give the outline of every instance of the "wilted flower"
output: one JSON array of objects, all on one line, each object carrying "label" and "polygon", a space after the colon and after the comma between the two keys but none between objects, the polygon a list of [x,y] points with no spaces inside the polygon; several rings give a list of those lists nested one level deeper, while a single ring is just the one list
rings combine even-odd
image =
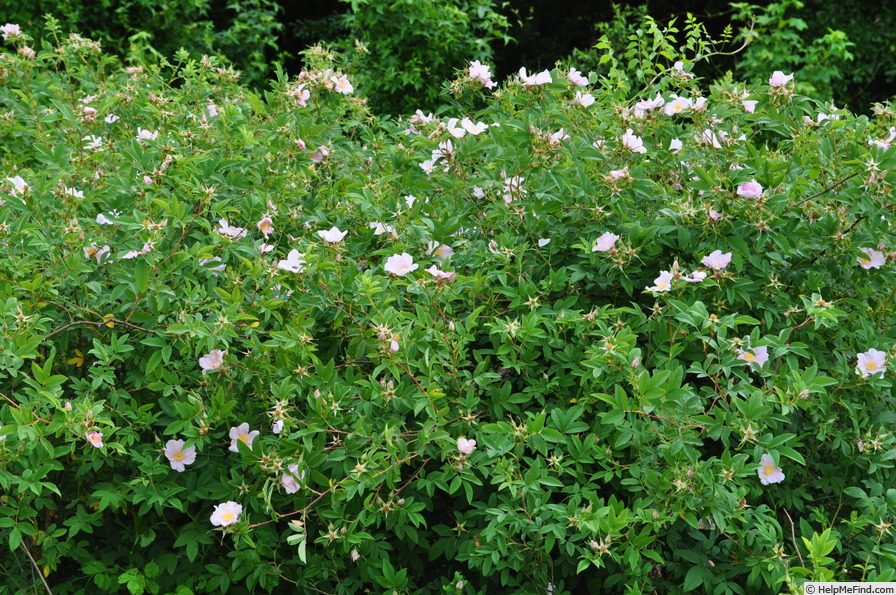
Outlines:
[{"label": "wilted flower", "polygon": [[236,523],[243,510],[241,505],[233,501],[229,501],[216,506],[211,516],[211,523],[215,526],[227,526]]},{"label": "wilted flower", "polygon": [[591,252],[607,252],[613,249],[615,242],[621,237],[610,232],[604,232],[597,240]]},{"label": "wilted flower", "polygon": [[449,272],[440,270],[435,264],[429,268],[424,270],[439,280],[447,281],[449,282],[454,280],[455,276],[455,272]]},{"label": "wilted flower", "polygon": [[260,433],[260,431],[256,430],[249,432],[249,423],[244,423],[239,426],[231,428],[229,434],[231,440],[231,444],[229,450],[233,452],[239,452],[237,445],[238,440],[244,443],[251,449],[254,440]]},{"label": "wilted flower", "polygon": [[634,107],[633,110],[635,117],[642,118],[648,112],[662,107],[665,103],[665,101],[661,95],[657,93],[657,96],[653,99],[642,100],[637,102]]},{"label": "wilted flower", "polygon": [[723,254],[720,250],[716,250],[701,260],[702,264],[714,270],[720,270],[726,268],[730,262],[733,254],[729,252]]},{"label": "wilted flower", "polygon": [[342,241],[347,234],[347,230],[345,231],[341,231],[335,226],[327,230],[321,230],[317,232],[320,237],[327,243],[337,243]]},{"label": "wilted flower", "polygon": [[219,222],[220,227],[215,230],[219,234],[233,241],[239,240],[245,237],[247,232],[246,228],[231,226],[226,219],[221,219]]},{"label": "wilted flower", "polygon": [[275,434],[279,434],[283,431],[284,424],[283,420],[277,419],[272,424],[272,432]]},{"label": "wilted flower", "polygon": [[459,437],[457,441],[457,445],[458,449],[462,454],[467,455],[471,454],[476,448],[476,440],[469,440],[464,437]]},{"label": "wilted flower", "polygon": [[756,470],[762,484],[763,485],[768,485],[774,483],[778,483],[784,480],[785,476],[781,467],[776,466],[773,459],[770,454],[767,453],[762,455],[760,462],[760,467]]},{"label": "wilted flower", "polygon": [[880,373],[882,378],[886,368],[886,353],[873,348],[866,352],[857,354],[858,361],[856,367],[856,371],[862,378],[866,378],[872,375]]},{"label": "wilted flower", "polygon": [[91,445],[97,448],[100,448],[104,446],[102,439],[103,433],[96,431],[92,431],[86,434],[86,438]]},{"label": "wilted flower", "polygon": [[405,252],[399,255],[392,255],[385,261],[384,270],[389,273],[399,276],[404,276],[417,269],[419,265],[414,263],[411,255]]},{"label": "wilted flower", "polygon": [[857,257],[858,264],[864,269],[879,268],[885,264],[886,258],[882,252],[868,248],[861,248],[860,250],[866,254],[867,258]]},{"label": "wilted flower", "polygon": [[215,349],[207,354],[199,358],[199,364],[202,369],[202,374],[204,375],[211,371],[220,369],[223,364],[223,359],[226,354],[226,350]]},{"label": "wilted flower", "polygon": [[196,456],[196,447],[192,446],[184,449],[185,440],[168,440],[163,451],[166,458],[169,460],[171,468],[179,472],[185,471],[185,466],[195,462]]}]

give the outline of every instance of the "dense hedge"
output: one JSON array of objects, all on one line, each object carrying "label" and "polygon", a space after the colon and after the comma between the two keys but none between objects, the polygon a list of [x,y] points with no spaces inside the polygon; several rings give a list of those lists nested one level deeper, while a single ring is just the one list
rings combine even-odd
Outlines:
[{"label": "dense hedge", "polygon": [[373,116],[328,51],[313,49],[302,74],[256,94],[237,84],[234,72],[209,59],[127,67],[82,36],[50,32],[36,45],[29,31],[6,27],[0,86],[0,282],[0,530],[8,543],[0,558],[9,579],[0,592],[27,590],[175,593],[248,591],[470,593],[672,592],[749,593],[794,590],[806,579],[896,580],[893,404],[890,361],[894,353],[893,110],[886,104],[870,120],[793,93],[799,80],[778,72],[756,86],[726,80],[704,85],[690,72],[698,41],[679,51],[659,31],[630,64],[607,51],[604,77],[563,69],[525,71],[495,82],[487,65],[470,64],[449,83],[438,113],[389,120]]}]

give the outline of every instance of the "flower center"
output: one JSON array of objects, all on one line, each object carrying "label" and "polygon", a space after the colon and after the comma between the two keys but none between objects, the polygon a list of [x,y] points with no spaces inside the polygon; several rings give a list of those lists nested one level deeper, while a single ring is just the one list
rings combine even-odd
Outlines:
[{"label": "flower center", "polygon": [[748,352],[744,352],[743,357],[746,361],[750,362],[754,362],[756,360],[756,356],[753,354]]},{"label": "flower center", "polygon": [[878,367],[877,363],[873,361],[870,361],[866,363],[866,369],[870,372],[871,372],[877,369]]},{"label": "flower center", "polygon": [[177,461],[182,461],[185,459],[185,455],[183,451],[178,451],[174,453],[173,454],[173,458]]},{"label": "flower center", "polygon": [[867,259],[859,257],[859,261],[863,264],[868,265],[866,264],[870,264],[870,259]]},{"label": "flower center", "polygon": [[239,440],[247,444],[248,444],[249,439],[249,435],[248,434],[244,434],[239,436]]},{"label": "flower center", "polygon": [[774,465],[765,465],[764,468],[764,473],[767,475],[772,475],[776,473],[776,469]]},{"label": "flower center", "polygon": [[235,519],[235,515],[231,512],[226,512],[222,514],[221,518],[222,522],[228,523],[234,521]]}]

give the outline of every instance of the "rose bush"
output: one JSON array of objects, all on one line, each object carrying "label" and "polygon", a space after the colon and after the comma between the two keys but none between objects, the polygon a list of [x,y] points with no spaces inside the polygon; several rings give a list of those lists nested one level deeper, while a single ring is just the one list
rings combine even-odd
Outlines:
[{"label": "rose bush", "polygon": [[80,35],[31,48],[28,30],[7,38],[0,66],[0,244],[0,486],[0,529],[8,542],[0,561],[11,582],[4,589],[170,593],[292,590],[322,592],[796,592],[803,580],[896,580],[893,397],[888,361],[894,355],[894,273],[892,108],[884,104],[872,121],[794,94],[792,81],[748,88],[729,79],[709,84],[689,76],[688,52],[656,58],[654,81],[634,89],[621,64],[599,80],[562,67],[485,87],[481,65],[462,68],[437,113],[385,120],[372,117],[326,51],[310,50],[305,72],[258,95],[238,86],[231,70],[209,59],[124,67]]}]

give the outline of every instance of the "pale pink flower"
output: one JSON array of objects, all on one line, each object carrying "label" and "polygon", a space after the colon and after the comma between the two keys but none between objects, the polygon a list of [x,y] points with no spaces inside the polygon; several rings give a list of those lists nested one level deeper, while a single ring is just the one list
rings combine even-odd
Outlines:
[{"label": "pale pink flower", "polygon": [[459,437],[457,441],[457,445],[458,449],[462,454],[467,455],[471,454],[476,448],[476,440],[471,439],[469,440],[464,437]]},{"label": "pale pink flower", "polygon": [[462,128],[467,132],[475,136],[481,133],[486,131],[488,129],[488,125],[481,122],[477,123],[473,123],[471,119],[465,116],[460,123]]},{"label": "pale pink flower", "polygon": [[410,209],[413,208],[414,203],[418,200],[417,199],[416,197],[412,195],[406,195],[404,198],[408,208]]},{"label": "pale pink flower", "polygon": [[86,142],[85,149],[90,150],[97,151],[102,150],[103,146],[103,140],[101,136],[89,135],[81,139]]},{"label": "pale pink flower", "polygon": [[630,176],[629,175],[628,168],[626,166],[621,169],[617,170],[612,170],[609,172],[609,176],[612,180],[616,180]]},{"label": "pale pink flower", "polygon": [[112,114],[108,114],[104,119],[105,123],[112,124],[116,122],[120,119],[118,115]]},{"label": "pale pink flower", "polygon": [[455,279],[455,273],[440,270],[436,265],[432,265],[431,267],[424,270],[441,281],[445,281],[450,282]]},{"label": "pale pink flower", "polygon": [[4,40],[10,37],[18,37],[22,35],[22,32],[18,24],[7,23],[0,28],[0,34],[1,32]]},{"label": "pale pink flower", "polygon": [[545,70],[537,74],[527,75],[526,68],[524,67],[519,70],[519,77],[523,86],[539,86],[551,83],[552,79],[549,71]]},{"label": "pale pink flower", "polygon": [[782,468],[775,465],[773,459],[770,454],[767,453],[762,455],[760,462],[760,466],[757,470],[762,485],[768,485],[774,483],[779,483],[785,479],[785,475],[782,471]]},{"label": "pale pink flower", "polygon": [[714,270],[720,270],[726,268],[730,262],[733,254],[729,252],[723,254],[720,250],[716,250],[701,260],[702,264]]},{"label": "pale pink flower", "polygon": [[390,344],[389,349],[392,352],[396,352],[400,349],[400,345],[398,341],[394,338],[390,340]]},{"label": "pale pink flower", "polygon": [[369,222],[368,227],[374,230],[374,235],[378,236],[386,233],[394,234],[395,230],[393,226],[380,222]]},{"label": "pale pink flower", "polygon": [[621,237],[610,232],[604,232],[597,240],[591,251],[594,252],[607,252],[613,249],[615,242]]},{"label": "pale pink flower", "polygon": [[31,47],[27,46],[23,46],[18,49],[18,53],[25,58],[30,60],[36,58],[36,53]]},{"label": "pale pink flower", "polygon": [[[215,256],[215,257],[199,259],[200,266],[204,266],[209,263],[216,262],[220,262],[223,260],[219,257]],[[226,268],[226,264],[221,264],[213,267],[209,267],[209,269],[212,273],[216,277],[218,272],[223,272]]]},{"label": "pale pink flower", "polygon": [[304,271],[306,262],[304,259],[305,254],[293,249],[288,254],[287,259],[278,261],[277,266],[278,269],[296,273],[300,273]]},{"label": "pale pink flower", "polygon": [[84,196],[83,192],[73,188],[68,188],[66,187],[64,191],[65,194],[71,196],[75,198],[83,198]]},{"label": "pale pink flower", "polygon": [[695,283],[703,281],[707,277],[707,273],[700,271],[693,271],[689,276],[682,277],[686,282]]},{"label": "pale pink flower", "polygon": [[272,251],[276,248],[275,247],[274,245],[266,244],[267,243],[262,243],[258,245],[258,249],[260,253],[264,254]]},{"label": "pale pink flower", "polygon": [[272,433],[279,435],[282,431],[284,427],[284,424],[283,420],[277,419],[272,424]]},{"label": "pale pink flower", "polygon": [[506,203],[509,203],[518,198],[525,195],[528,192],[521,186],[525,178],[518,176],[513,176],[506,179],[504,183],[504,193],[503,197]]},{"label": "pale pink flower", "polygon": [[572,102],[575,106],[576,105],[587,108],[595,102],[595,98],[589,93],[583,93],[580,91],[576,91],[576,95]]},{"label": "pale pink flower", "polygon": [[152,140],[156,140],[158,136],[158,131],[149,131],[138,127],[137,139],[141,141]]},{"label": "pale pink flower", "polygon": [[754,180],[742,183],[738,187],[736,192],[739,196],[750,199],[759,198],[763,192],[762,186]]},{"label": "pale pink flower", "polygon": [[166,458],[169,460],[171,468],[179,472],[185,472],[185,466],[194,463],[196,459],[196,447],[192,446],[184,448],[185,440],[168,440],[163,451]]},{"label": "pale pink flower", "polygon": [[742,360],[750,364],[755,364],[761,368],[769,359],[768,350],[767,346],[761,346],[749,350],[745,350],[740,348],[737,351],[737,359]]},{"label": "pale pink flower", "polygon": [[209,114],[209,117],[216,117],[220,114],[219,113],[218,107],[212,102],[210,100],[206,107],[207,110]]},{"label": "pale pink flower", "polygon": [[543,247],[549,244],[551,240],[552,239],[546,238],[540,238],[536,241],[539,247]]},{"label": "pale pink flower", "polygon": [[633,110],[634,112],[634,116],[641,119],[648,111],[652,111],[665,105],[665,101],[662,96],[659,94],[653,99],[642,100],[637,102],[634,106]]},{"label": "pale pink flower", "polygon": [[695,76],[694,74],[686,72],[682,61],[676,61],[673,65],[673,69],[675,69],[677,75],[683,78],[690,79],[694,78]]},{"label": "pale pink flower", "polygon": [[[463,138],[466,134],[466,130],[462,127],[457,126],[459,119],[457,118],[450,118],[445,126],[449,134],[455,138]],[[436,161],[444,155],[441,150],[433,151],[432,156],[433,161]]]},{"label": "pale pink flower", "polygon": [[491,80],[490,66],[481,64],[478,60],[470,63],[468,71],[471,78],[480,81],[484,87],[490,89],[496,86],[496,83]]},{"label": "pale pink flower", "polygon": [[143,175],[143,183],[148,185],[152,185],[154,182],[153,178],[147,175]]},{"label": "pale pink flower", "polygon": [[648,286],[646,290],[656,292],[665,292],[670,290],[672,281],[674,276],[670,271],[661,271],[659,276],[655,280],[653,286]]},{"label": "pale pink flower", "polygon": [[300,480],[304,479],[305,474],[304,471],[300,473],[297,464],[288,465],[288,471],[281,476],[281,484],[288,495],[296,492],[301,488]]},{"label": "pale pink flower", "polygon": [[355,549],[354,548],[351,552],[351,558],[353,562],[357,562],[360,558],[360,553]]},{"label": "pale pink flower", "polygon": [[223,364],[224,358],[226,354],[226,350],[214,349],[207,354],[199,358],[199,364],[202,369],[202,374],[204,375],[211,371],[219,370]]},{"label": "pale pink flower", "polygon": [[313,152],[309,154],[309,158],[315,163],[319,163],[329,156],[329,149],[325,146],[319,146],[317,151]]},{"label": "pale pink flower", "polygon": [[630,127],[622,137],[622,143],[624,147],[635,153],[646,153],[647,151],[643,144],[642,138],[633,134],[633,131]]},{"label": "pale pink flower", "polygon": [[88,433],[87,432],[86,437],[87,441],[93,446],[97,448],[100,448],[104,446],[102,439],[103,435],[101,432],[96,431],[92,431]]},{"label": "pale pink flower", "polygon": [[326,242],[329,243],[337,243],[342,242],[346,235],[347,235],[348,231],[340,231],[337,227],[333,226],[328,231],[320,230],[316,233]]},{"label": "pale pink flower", "polygon": [[98,264],[100,263],[104,256],[110,252],[110,248],[107,244],[101,247],[97,246],[96,242],[93,242],[90,246],[84,247],[84,254],[85,258],[95,258]]},{"label": "pale pink flower", "polygon": [[434,241],[430,241],[427,245],[427,249],[426,253],[429,255],[433,254],[443,259],[448,258],[455,253],[453,249],[447,245]]},{"label": "pale pink flower", "polygon": [[218,505],[216,505],[210,519],[213,526],[227,526],[236,523],[243,510],[241,505],[233,501],[229,501]]},{"label": "pale pink flower", "polygon": [[247,447],[251,448],[254,440],[260,433],[260,431],[256,430],[249,432],[249,423],[244,423],[239,426],[230,428],[229,436],[231,439],[231,444],[229,448],[230,452],[239,452],[237,444],[238,441],[245,443]]},{"label": "pale pink flower", "polygon": [[673,99],[665,105],[664,112],[665,114],[670,116],[679,114],[691,108],[692,107],[692,103],[690,99],[677,96],[678,95],[672,95]]},{"label": "pale pink flower", "polygon": [[265,238],[269,237],[274,231],[273,221],[270,216],[266,216],[259,220],[256,225],[257,227],[265,237]]},{"label": "pale pink flower", "polygon": [[569,81],[575,85],[580,86],[587,86],[589,82],[588,78],[574,68],[571,68],[567,77]]},{"label": "pale pink flower", "polygon": [[872,348],[866,352],[857,354],[857,358],[856,373],[861,375],[862,378],[866,378],[872,375],[880,373],[882,378],[886,368],[886,361],[887,357],[885,352]]},{"label": "pale pink flower", "polygon": [[245,237],[247,233],[246,228],[231,226],[226,219],[221,219],[219,222],[220,227],[214,230],[219,234],[233,241],[239,240]]},{"label": "pale pink flower", "polygon": [[886,257],[882,252],[868,248],[862,248],[860,249],[868,258],[857,257],[858,264],[864,269],[879,268],[883,266],[886,262]]},{"label": "pale pink flower", "polygon": [[670,142],[669,150],[674,153],[679,152],[683,147],[683,142],[679,139],[672,139]]},{"label": "pale pink flower", "polygon": [[717,211],[713,209],[710,209],[708,215],[710,220],[712,221],[716,221],[720,219],[721,218],[721,214]]},{"label": "pale pink flower", "polygon": [[334,86],[334,90],[338,93],[345,94],[351,94],[354,89],[347,76],[343,75],[338,77],[334,75],[330,79]]},{"label": "pale pink flower", "polygon": [[769,85],[773,87],[781,87],[792,81],[794,77],[793,74],[786,75],[781,71],[775,71],[769,80]]},{"label": "pale pink flower", "polygon": [[21,176],[17,175],[6,179],[14,185],[10,193],[14,196],[18,196],[19,193],[24,193],[31,187]]},{"label": "pale pink flower", "polygon": [[472,190],[474,197],[478,199],[482,199],[485,198],[485,192],[481,187],[475,186],[474,186]]},{"label": "pale pink flower", "polygon": [[389,273],[399,276],[403,276],[408,274],[417,269],[419,265],[414,263],[411,255],[405,252],[399,255],[398,254],[390,256],[386,261],[384,266],[384,270]]}]

